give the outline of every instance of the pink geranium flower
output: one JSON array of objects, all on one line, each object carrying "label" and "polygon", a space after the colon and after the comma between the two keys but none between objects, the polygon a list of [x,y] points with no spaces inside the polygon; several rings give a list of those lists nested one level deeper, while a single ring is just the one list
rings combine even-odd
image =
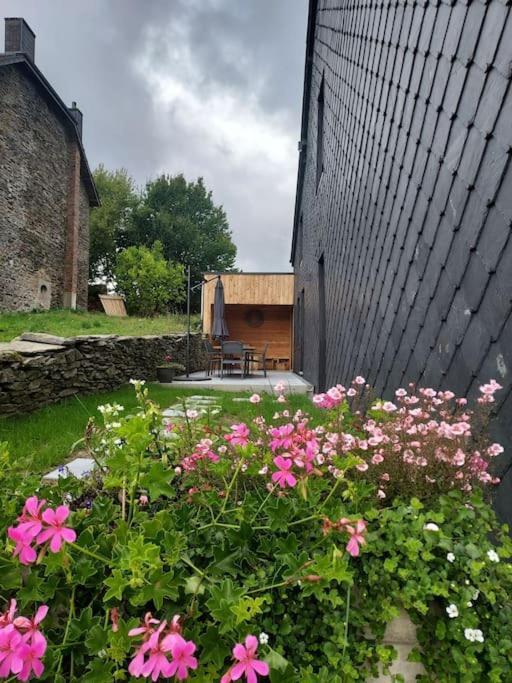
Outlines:
[{"label": "pink geranium flower", "polygon": [[185,680],[188,676],[188,669],[197,669],[198,661],[193,655],[196,649],[196,644],[192,641],[187,641],[177,633],[171,633],[164,638],[162,642],[162,650],[166,651],[170,651],[172,659],[169,664],[167,676],[175,676],[180,680]]},{"label": "pink geranium flower", "polygon": [[40,677],[44,670],[44,666],[40,659],[45,655],[47,645],[46,640],[40,632],[35,632],[30,642],[23,642],[18,651],[18,656],[22,659],[23,663],[22,669],[18,674],[18,680],[27,681],[31,676],[33,672],[36,677]]},{"label": "pink geranium flower", "polygon": [[258,639],[253,635],[248,635],[245,640],[245,645],[238,643],[233,649],[233,657],[237,661],[221,679],[221,683],[227,683],[238,680],[243,676],[245,676],[247,683],[257,683],[258,679],[257,674],[264,676],[268,676],[269,672],[269,666],[266,662],[256,659],[256,655],[258,646]]},{"label": "pink geranium flower", "polygon": [[49,609],[47,605],[42,605],[37,609],[35,616],[31,619],[21,616],[15,618],[13,623],[16,628],[24,632],[25,639],[33,640],[42,638],[46,645],[46,641],[39,630],[39,626],[46,616]]},{"label": "pink geranium flower", "polygon": [[25,565],[33,563],[37,558],[37,553],[31,545],[33,539],[29,534],[25,533],[18,527],[9,527],[7,532],[10,539],[14,541],[16,545],[13,554],[14,557],[18,556],[21,563]]},{"label": "pink geranium flower", "polygon": [[224,436],[225,440],[229,442],[233,446],[243,446],[247,445],[250,432],[246,424],[244,422],[239,424],[235,424],[231,426],[232,433]]},{"label": "pink geranium flower", "polygon": [[43,526],[42,519],[42,509],[46,502],[43,498],[40,502],[36,496],[31,496],[26,501],[22,513],[18,520],[20,523],[18,527],[27,537],[34,539],[40,532]]},{"label": "pink geranium flower", "polygon": [[23,667],[23,661],[19,654],[20,646],[22,642],[22,638],[12,623],[0,630],[0,678],[7,678],[12,674],[19,674]]},{"label": "pink geranium flower", "polygon": [[43,543],[50,540],[50,550],[55,553],[59,552],[64,542],[73,543],[76,539],[76,532],[72,529],[63,525],[71,512],[67,506],[62,505],[55,510],[49,508],[44,511],[42,515],[43,522],[47,525],[37,537],[37,543]]},{"label": "pink geranium flower", "polygon": [[366,530],[366,524],[364,520],[358,520],[355,527],[348,525],[344,526],[350,535],[350,538],[346,547],[347,552],[353,557],[359,557],[360,545],[367,544],[363,534]]},{"label": "pink geranium flower", "polygon": [[292,464],[292,460],[285,458],[281,456],[277,456],[274,460],[274,464],[278,467],[278,470],[272,474],[272,480],[282,488],[295,486],[297,481],[294,475],[290,471]]},{"label": "pink geranium flower", "polygon": [[[160,635],[166,624],[165,620],[160,625],[157,631],[152,634],[147,642],[142,645],[136,656],[132,661],[129,668],[129,672],[136,677],[141,676],[147,677],[151,676],[152,681],[156,681],[161,674],[164,677],[169,677],[169,668],[170,664],[160,641]],[[144,662],[144,655],[149,653],[148,659]],[[137,659],[137,665],[133,664]]]}]

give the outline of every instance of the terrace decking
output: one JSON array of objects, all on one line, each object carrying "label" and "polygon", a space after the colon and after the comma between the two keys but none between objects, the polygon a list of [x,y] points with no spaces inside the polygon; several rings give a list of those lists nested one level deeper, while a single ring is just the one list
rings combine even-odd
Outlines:
[{"label": "terrace decking", "polygon": [[215,375],[204,382],[205,372],[191,373],[191,381],[181,381],[177,379],[167,386],[172,387],[195,388],[203,390],[210,390],[231,391],[235,392],[248,391],[252,393],[275,393],[274,388],[278,383],[285,384],[285,394],[309,394],[313,392],[313,386],[298,375],[289,371],[267,371],[266,379],[261,372],[244,378],[237,374],[227,375],[222,378]]}]

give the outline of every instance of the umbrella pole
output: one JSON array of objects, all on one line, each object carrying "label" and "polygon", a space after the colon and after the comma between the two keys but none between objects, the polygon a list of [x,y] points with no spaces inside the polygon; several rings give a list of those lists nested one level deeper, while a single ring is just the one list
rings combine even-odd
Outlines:
[{"label": "umbrella pole", "polygon": [[190,372],[190,345],[191,323],[191,316],[190,312],[191,304],[191,271],[190,264],[187,268],[187,333],[186,356],[186,376],[188,379]]}]

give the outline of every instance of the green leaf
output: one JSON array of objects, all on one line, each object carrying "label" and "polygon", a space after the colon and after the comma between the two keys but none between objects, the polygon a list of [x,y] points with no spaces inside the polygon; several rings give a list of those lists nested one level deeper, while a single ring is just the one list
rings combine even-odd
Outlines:
[{"label": "green leaf", "polygon": [[140,480],[140,486],[148,491],[150,500],[153,501],[161,497],[172,497],[175,493],[175,489],[170,485],[176,474],[160,461],[152,464],[148,472],[143,475]]},{"label": "green leaf", "polygon": [[269,652],[264,659],[268,664],[271,669],[283,672],[286,670],[290,663],[279,653],[271,648]]},{"label": "green leaf", "polygon": [[127,583],[122,573],[119,569],[115,569],[110,577],[106,578],[104,582],[110,589],[105,593],[103,600],[105,602],[111,599],[121,600],[123,593],[127,586]]},{"label": "green leaf", "polygon": [[88,635],[85,639],[85,644],[87,648],[91,654],[96,655],[102,650],[106,648],[108,642],[107,639],[107,634],[103,628],[99,625],[95,625],[88,631]]},{"label": "green leaf", "polygon": [[262,612],[262,608],[266,601],[266,597],[260,597],[254,598],[248,597],[244,597],[239,600],[237,604],[231,607],[231,611],[236,615],[236,626],[244,622],[249,621],[255,616]]}]

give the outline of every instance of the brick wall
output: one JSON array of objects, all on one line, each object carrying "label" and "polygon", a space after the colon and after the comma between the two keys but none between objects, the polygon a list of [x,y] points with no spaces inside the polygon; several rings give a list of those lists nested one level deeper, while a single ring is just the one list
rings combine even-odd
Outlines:
[{"label": "brick wall", "polygon": [[[296,301],[304,300],[295,336],[298,345],[303,337],[304,354],[295,353],[306,378],[318,384],[322,356],[319,263],[323,256],[325,279],[325,376],[327,386],[362,373],[385,397],[407,382],[450,388],[462,395],[474,395],[480,383],[494,376],[504,387],[499,399],[495,434],[508,448],[498,467],[504,479],[496,503],[502,515],[512,520],[512,443],[510,427],[512,420],[512,241],[509,234],[512,221],[512,90],[512,14],[507,2],[409,2],[353,3],[343,8],[334,0],[319,0],[315,19],[303,186],[297,207],[295,243]],[[324,135],[323,170],[317,187],[317,111],[322,77],[324,82]]]},{"label": "brick wall", "polygon": [[[32,81],[24,75],[20,66],[14,66],[0,68],[0,310],[30,310],[37,307],[64,306],[63,283],[66,233],[69,161],[68,155],[69,137],[65,128]],[[79,243],[82,249],[88,243],[87,228],[87,210],[82,205]],[[82,277],[79,301],[85,306],[86,296]],[[82,262],[89,257],[85,251],[79,257]],[[81,195],[85,191],[81,182]]]}]

